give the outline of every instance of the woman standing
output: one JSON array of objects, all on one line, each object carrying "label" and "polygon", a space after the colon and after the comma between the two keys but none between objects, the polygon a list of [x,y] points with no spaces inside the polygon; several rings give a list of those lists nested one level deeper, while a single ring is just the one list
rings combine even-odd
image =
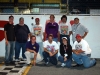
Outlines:
[{"label": "woman standing", "polygon": [[70,66],[71,68],[72,58],[72,48],[70,44],[68,44],[68,41],[66,37],[62,37],[62,44],[60,46],[60,52],[61,56],[58,57],[58,60],[62,63],[61,66],[64,67],[65,66],[69,68]]}]

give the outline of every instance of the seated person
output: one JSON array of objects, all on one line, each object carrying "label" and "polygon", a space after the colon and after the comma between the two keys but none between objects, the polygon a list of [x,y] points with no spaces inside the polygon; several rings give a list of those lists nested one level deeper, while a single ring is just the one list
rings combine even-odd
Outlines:
[{"label": "seated person", "polygon": [[95,59],[91,59],[89,58],[91,57],[87,56],[91,54],[91,50],[87,42],[83,39],[82,40],[82,36],[79,34],[76,35],[76,40],[78,41],[75,41],[72,49],[73,52],[72,57],[77,64],[72,67],[78,67],[82,65],[87,68],[91,67],[96,65],[96,60]]},{"label": "seated person", "polygon": [[49,62],[53,64],[53,65],[57,65],[57,58],[58,48],[59,50],[58,44],[54,41],[53,40],[53,35],[51,34],[49,34],[48,38],[49,39],[44,42],[44,47],[43,45],[44,49],[43,56],[44,57],[45,65],[48,65]]},{"label": "seated person", "polygon": [[62,44],[60,46],[60,52],[61,56],[58,57],[58,60],[62,63],[61,66],[64,67],[65,66],[69,68],[70,66],[71,68],[72,58],[72,48],[70,44],[68,44],[68,40],[67,37],[62,37]]},{"label": "seated person", "polygon": [[33,63],[34,67],[36,64],[36,62],[37,54],[39,50],[39,45],[40,44],[36,43],[36,37],[33,35],[32,35],[29,42],[27,42],[26,46],[26,50],[25,55],[27,59],[27,64],[30,65],[31,63],[31,59],[30,61],[31,55],[32,52],[34,54]]}]

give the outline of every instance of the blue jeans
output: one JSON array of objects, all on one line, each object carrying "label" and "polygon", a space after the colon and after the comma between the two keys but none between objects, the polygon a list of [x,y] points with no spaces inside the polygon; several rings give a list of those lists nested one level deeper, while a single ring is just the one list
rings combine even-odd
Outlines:
[{"label": "blue jeans", "polygon": [[45,63],[48,62],[52,63],[53,65],[57,65],[57,54],[53,55],[55,56],[50,56],[49,53],[48,53],[44,51],[43,54],[44,59]]},{"label": "blue jeans", "polygon": [[66,60],[68,61],[64,61],[64,57],[63,56],[59,56],[58,59],[61,63],[65,63],[67,65],[65,66],[69,68],[70,66],[71,68],[72,60],[72,56],[68,59]]},{"label": "blue jeans", "polygon": [[42,57],[43,57],[43,53],[42,55],[43,51],[43,42],[38,42],[39,46],[39,52],[41,56]]},{"label": "blue jeans", "polygon": [[53,41],[58,42],[58,38],[53,38]]},{"label": "blue jeans", "polygon": [[73,52],[72,56],[74,60],[77,64],[83,64],[84,67],[88,68],[94,65],[96,61],[95,59],[91,59],[85,54],[78,54],[78,55],[74,53]]},{"label": "blue jeans", "polygon": [[25,58],[26,58],[24,52],[25,54],[26,48],[26,43],[20,43],[16,41],[15,46],[15,59],[19,59],[19,56],[21,48],[22,48],[22,57]]},{"label": "blue jeans", "polygon": [[66,37],[68,40],[69,45],[70,43],[70,37],[67,35],[61,35],[60,33],[60,43],[62,43],[62,37]]},{"label": "blue jeans", "polygon": [[9,62],[13,61],[14,50],[15,46],[15,41],[8,41],[8,45],[5,45],[5,51],[6,49],[5,54],[5,63],[11,63]]}]

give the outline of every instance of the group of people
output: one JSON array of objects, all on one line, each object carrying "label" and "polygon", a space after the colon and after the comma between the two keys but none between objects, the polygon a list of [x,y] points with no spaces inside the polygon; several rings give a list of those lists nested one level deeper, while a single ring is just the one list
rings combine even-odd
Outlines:
[{"label": "group of people", "polygon": [[[61,21],[59,23],[55,22],[55,17],[52,13],[52,15],[50,15],[50,20],[47,20],[45,26],[45,30],[43,30],[43,28],[41,24],[40,25],[40,20],[39,18],[35,18],[35,25],[33,25],[31,31],[29,29],[27,25],[25,24],[24,23],[24,19],[23,17],[19,18],[19,24],[14,25],[13,21],[14,19],[14,17],[13,16],[9,16],[9,22],[4,26],[5,40],[6,47],[4,48],[6,49],[5,54],[5,65],[14,64],[13,60],[14,52],[15,49],[15,61],[20,61],[19,58],[20,52],[22,47],[22,59],[20,60],[23,60],[27,62],[27,65],[33,64],[34,66],[36,65],[36,61],[38,53],[39,53],[42,58],[43,56],[44,62],[45,60],[45,65],[47,65],[50,63],[54,64],[52,65],[57,65],[58,60],[59,61],[61,62],[61,66],[64,67],[64,66],[68,67],[68,68],[72,66],[72,58],[76,63],[77,64],[72,67],[78,67],[83,65],[83,66],[87,68],[96,65],[96,60],[90,58],[91,54],[91,50],[88,44],[84,39],[88,32],[88,29],[79,22],[79,18],[74,18],[74,23],[72,26],[68,23],[67,22],[67,17],[68,16],[64,15],[61,17]],[[72,35],[73,46],[70,45],[70,35]],[[30,58],[31,58],[31,54],[32,54],[34,55],[33,62],[32,64]],[[60,42],[60,48],[59,46],[57,42]],[[60,52],[60,54],[58,57],[58,52]],[[30,41],[27,40],[31,39],[30,40]]]}]

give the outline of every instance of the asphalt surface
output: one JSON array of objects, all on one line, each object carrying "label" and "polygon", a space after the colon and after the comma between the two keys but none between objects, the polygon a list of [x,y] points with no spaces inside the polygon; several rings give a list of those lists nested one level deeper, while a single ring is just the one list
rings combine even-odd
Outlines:
[{"label": "asphalt surface", "polygon": [[[45,66],[43,61],[38,63],[36,66],[32,66],[27,75],[100,75],[100,59],[97,59],[97,64],[94,66],[90,68],[84,68],[83,66],[79,67],[70,67],[72,68],[63,67],[59,66],[61,65],[60,61],[57,66],[55,66],[51,64],[50,64],[47,66]],[[74,61],[72,65],[76,64],[74,63]]]}]

